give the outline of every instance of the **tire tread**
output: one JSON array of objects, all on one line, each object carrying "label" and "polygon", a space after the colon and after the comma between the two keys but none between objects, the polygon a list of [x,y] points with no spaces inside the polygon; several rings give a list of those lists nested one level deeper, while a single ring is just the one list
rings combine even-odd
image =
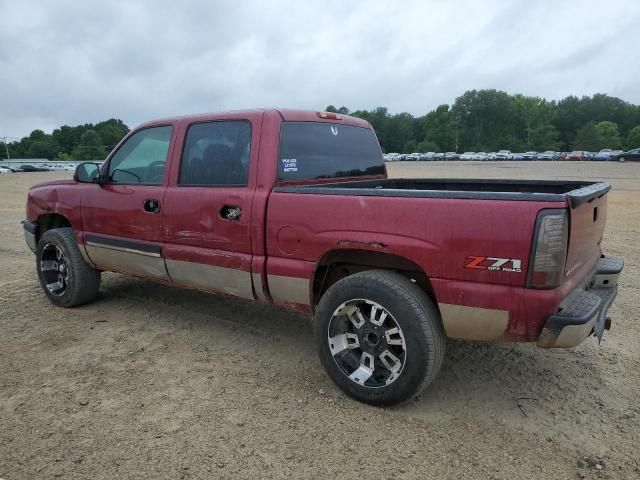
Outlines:
[{"label": "tire tread", "polygon": [[[406,401],[416,396],[422,391],[433,381],[442,365],[444,357],[446,340],[438,309],[427,295],[420,287],[398,272],[385,270],[366,270],[343,278],[330,287],[320,301],[316,314],[326,315],[330,311],[337,306],[334,297],[345,288],[353,287],[365,289],[373,284],[377,284],[388,291],[402,302],[406,304],[415,315],[414,325],[422,330],[420,336],[424,341],[424,351],[419,352],[426,366],[421,379],[411,392],[403,396],[401,392],[395,392],[383,395],[373,392],[369,393],[371,398],[357,398],[368,403],[390,405]],[[314,325],[316,332],[316,338],[321,349],[325,334],[320,325],[322,321],[316,318]],[[332,368],[327,365],[327,361],[321,353],[321,359],[326,369]],[[346,393],[355,396],[352,392],[345,389]]]},{"label": "tire tread", "polygon": [[[98,293],[101,279],[100,271],[87,264],[82,255],[76,241],[73,228],[67,227],[46,230],[39,240],[37,253],[39,253],[43,245],[47,243],[59,243],[64,247],[68,256],[68,263],[69,267],[72,271],[72,276],[74,283],[67,295],[56,297],[51,296],[44,285],[42,285],[44,291],[52,302],[59,306],[70,308],[88,303],[95,299]],[[39,274],[40,283],[42,284],[42,280]]]}]

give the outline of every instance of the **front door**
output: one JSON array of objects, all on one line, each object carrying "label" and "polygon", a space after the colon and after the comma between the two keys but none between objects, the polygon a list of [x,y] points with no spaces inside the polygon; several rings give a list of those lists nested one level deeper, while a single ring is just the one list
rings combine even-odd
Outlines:
[{"label": "front door", "polygon": [[259,137],[256,130],[260,127],[247,119],[224,119],[212,121],[203,121],[182,126],[186,132],[179,169],[173,173],[165,197],[164,205],[165,257],[167,270],[172,281],[176,284],[225,293],[246,298],[254,298],[251,277],[252,248],[251,243],[251,210],[254,181],[250,177],[251,165],[255,163],[258,147],[257,139],[252,143],[252,128],[254,139]]},{"label": "front door", "polygon": [[106,183],[86,190],[81,202],[81,211],[84,228],[84,241],[89,258],[98,268],[157,279],[168,280],[162,252],[162,218],[167,160],[173,129],[170,124],[138,130],[127,139],[111,157],[105,167]]}]

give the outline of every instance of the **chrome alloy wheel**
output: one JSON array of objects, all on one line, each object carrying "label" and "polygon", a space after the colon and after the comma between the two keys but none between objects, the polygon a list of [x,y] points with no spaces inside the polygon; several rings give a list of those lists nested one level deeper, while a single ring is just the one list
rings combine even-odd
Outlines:
[{"label": "chrome alloy wheel", "polygon": [[354,299],[341,304],[334,312],[329,322],[327,336],[331,354],[337,365],[350,380],[361,386],[372,388],[378,388],[388,386],[400,377],[406,361],[406,344],[402,330],[389,311],[379,304],[368,299]]},{"label": "chrome alloy wheel", "polygon": [[68,264],[65,256],[59,247],[51,243],[47,243],[43,248],[40,263],[40,269],[44,284],[50,293],[55,296],[62,296],[66,292],[68,285]]}]

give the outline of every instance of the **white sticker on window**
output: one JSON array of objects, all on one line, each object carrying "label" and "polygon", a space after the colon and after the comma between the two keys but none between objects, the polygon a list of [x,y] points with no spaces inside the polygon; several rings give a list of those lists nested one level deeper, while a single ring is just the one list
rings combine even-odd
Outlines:
[{"label": "white sticker on window", "polygon": [[281,161],[282,168],[284,173],[291,172],[298,172],[297,163],[297,159],[293,158],[282,158]]}]

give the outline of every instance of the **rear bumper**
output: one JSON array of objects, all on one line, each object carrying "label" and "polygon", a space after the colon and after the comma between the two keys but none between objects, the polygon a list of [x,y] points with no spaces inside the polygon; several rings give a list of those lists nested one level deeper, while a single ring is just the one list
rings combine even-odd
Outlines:
[{"label": "rear bumper", "polygon": [[37,223],[26,220],[23,220],[22,223],[24,231],[25,240],[30,250],[35,253],[37,245],[36,239],[37,227]]},{"label": "rear bumper", "polygon": [[624,265],[622,257],[603,256],[599,261],[595,272],[586,284],[574,290],[560,306],[560,310],[549,317],[546,322],[537,342],[538,346],[544,348],[573,347],[578,345],[594,332],[601,341],[604,330],[609,328],[608,311],[617,294],[619,277]]}]

